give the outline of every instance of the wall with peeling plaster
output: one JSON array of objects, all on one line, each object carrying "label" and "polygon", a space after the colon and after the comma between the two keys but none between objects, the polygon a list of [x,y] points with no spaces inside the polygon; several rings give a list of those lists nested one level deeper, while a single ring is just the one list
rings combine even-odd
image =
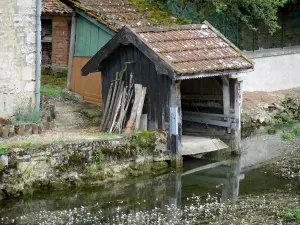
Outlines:
[{"label": "wall with peeling plaster", "polygon": [[35,101],[35,71],[36,49],[35,30],[36,32],[36,19],[35,15],[36,11],[36,0],[0,0],[0,116],[7,116],[11,114],[17,104],[24,104],[24,102],[29,102],[30,97],[34,103]]},{"label": "wall with peeling plaster", "polygon": [[254,91],[265,91],[269,92],[272,91],[288,89],[293,88],[300,87],[300,46],[291,47],[280,49],[275,49],[261,50],[250,53],[245,53],[251,58],[252,58],[255,64],[254,72],[248,73],[244,82],[243,83],[243,90],[251,92]]}]

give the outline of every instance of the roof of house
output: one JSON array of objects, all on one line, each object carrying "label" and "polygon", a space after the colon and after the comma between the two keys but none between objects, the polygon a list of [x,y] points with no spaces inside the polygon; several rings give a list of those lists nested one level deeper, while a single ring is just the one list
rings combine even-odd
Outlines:
[{"label": "roof of house", "polygon": [[172,16],[171,12],[162,11],[158,7],[153,4],[145,3],[141,3],[144,1],[130,0],[60,0],[64,3],[77,9],[82,10],[92,17],[96,19],[101,23],[113,30],[116,31],[120,30],[123,26],[133,27],[152,26],[172,24],[176,24],[177,20],[183,21]]},{"label": "roof of house", "polygon": [[42,3],[42,14],[45,15],[71,15],[72,13],[72,8],[71,8],[61,2],[62,1],[57,0],[43,0]]},{"label": "roof of house", "polygon": [[[148,57],[156,66],[159,73],[167,73],[175,78],[180,76],[184,77],[188,75],[200,77],[223,75],[227,75],[231,72],[239,72],[254,68],[253,62],[249,59],[235,46],[207,22],[201,24],[166,27],[138,28],[134,29],[125,27],[97,53],[83,69],[83,75],[87,75],[90,72],[94,72],[100,70],[100,63],[113,51],[121,44],[128,42],[134,45]],[[93,63],[98,65],[92,65]]]}]

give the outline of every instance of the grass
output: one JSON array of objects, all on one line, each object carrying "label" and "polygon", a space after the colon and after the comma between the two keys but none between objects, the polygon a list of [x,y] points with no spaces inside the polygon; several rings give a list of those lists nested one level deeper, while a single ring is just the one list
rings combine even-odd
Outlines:
[{"label": "grass", "polygon": [[281,138],[285,141],[289,141],[293,139],[293,133],[292,133],[288,131],[283,131],[281,135]]},{"label": "grass", "polygon": [[69,142],[66,140],[64,140],[60,139],[62,140],[42,141],[35,142],[29,141],[27,140],[10,143],[4,144],[5,145],[0,145],[0,156],[2,151],[3,153],[1,154],[3,154],[13,148],[38,148],[44,146],[48,146],[48,145],[64,143]]},{"label": "grass", "polygon": [[62,95],[63,91],[61,90],[56,89],[46,86],[41,86],[41,90],[40,88],[41,93],[46,94],[53,97],[58,97]]},{"label": "grass", "polygon": [[67,76],[66,76],[62,74],[50,75],[46,74],[41,76],[41,84],[44,85],[53,85],[61,87],[66,87],[67,83]]}]

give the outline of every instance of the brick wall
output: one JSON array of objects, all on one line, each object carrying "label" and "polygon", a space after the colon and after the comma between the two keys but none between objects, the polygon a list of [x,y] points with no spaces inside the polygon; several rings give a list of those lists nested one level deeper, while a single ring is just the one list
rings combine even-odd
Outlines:
[{"label": "brick wall", "polygon": [[36,54],[36,0],[17,1],[5,0],[0,0],[0,116],[9,116],[17,105],[24,105],[30,101],[35,102],[35,76]]},{"label": "brick wall", "polygon": [[52,64],[55,66],[68,68],[68,61],[69,41],[69,33],[68,22],[72,18],[64,17],[54,17],[52,20]]}]

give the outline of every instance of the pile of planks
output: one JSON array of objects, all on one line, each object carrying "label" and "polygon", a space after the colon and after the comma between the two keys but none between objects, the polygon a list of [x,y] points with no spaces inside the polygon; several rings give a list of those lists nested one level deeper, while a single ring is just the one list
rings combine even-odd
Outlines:
[{"label": "pile of planks", "polygon": [[[133,75],[134,74],[130,74],[130,79],[128,84],[125,84],[125,81],[123,81],[123,73],[116,73],[116,79],[111,82],[107,98],[106,105],[104,110],[103,119],[100,126],[100,130],[111,133],[121,133],[124,129],[126,124],[126,130],[128,133],[132,129],[134,124],[134,129],[138,130],[139,129],[146,92],[146,88],[139,84],[134,84]],[[130,113],[130,117],[127,123],[126,122]]]}]

